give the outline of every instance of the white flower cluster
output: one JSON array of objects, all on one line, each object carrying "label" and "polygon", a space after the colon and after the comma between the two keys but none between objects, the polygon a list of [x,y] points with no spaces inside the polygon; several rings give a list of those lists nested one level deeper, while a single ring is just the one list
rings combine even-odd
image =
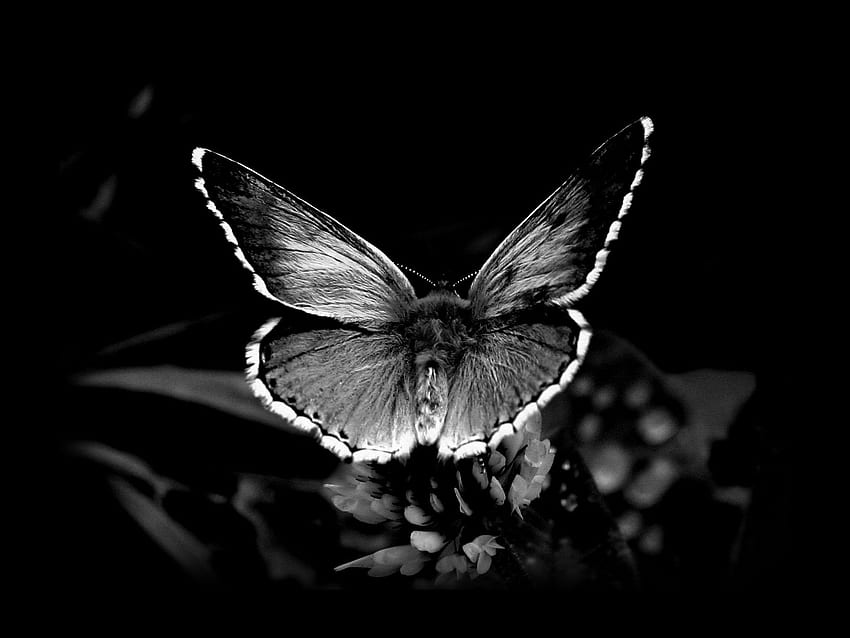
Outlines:
[{"label": "white flower cluster", "polygon": [[[497,449],[491,449],[487,456],[472,460],[465,480],[458,469],[456,484],[440,493],[436,479],[430,478],[431,491],[426,496],[414,494],[411,489],[396,491],[386,475],[389,471],[385,465],[356,463],[351,465],[338,482],[328,485],[335,506],[362,522],[381,525],[408,534],[407,543],[386,548],[336,567],[337,571],[353,567],[367,568],[369,576],[385,576],[399,572],[407,577],[417,574],[433,562],[438,585],[455,578],[475,578],[488,572],[498,551],[506,548],[497,541],[499,524],[514,515],[522,517],[522,510],[542,493],[556,453],[548,441],[540,439],[540,424],[536,421],[520,432],[502,439]],[[482,532],[470,539],[469,530]]]}]

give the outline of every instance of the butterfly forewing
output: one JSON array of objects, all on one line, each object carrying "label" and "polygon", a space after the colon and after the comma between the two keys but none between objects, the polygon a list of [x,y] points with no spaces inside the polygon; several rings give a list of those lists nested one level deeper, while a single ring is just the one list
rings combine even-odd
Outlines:
[{"label": "butterfly forewing", "polygon": [[627,127],[596,150],[589,160],[582,166],[516,228],[493,253],[476,276],[470,288],[473,316],[481,320],[517,312],[538,304],[555,303],[570,306],[590,289],[604,266],[609,246],[619,232],[619,220],[629,209],[632,189],[640,182],[641,168],[648,155],[647,140],[652,129],[650,119],[644,118]]},{"label": "butterfly forewing", "polygon": [[254,273],[256,286],[260,292],[291,307],[324,317],[331,317],[360,326],[374,329],[399,319],[415,298],[412,286],[398,268],[379,250],[335,220],[283,188],[244,166],[212,151],[197,148],[192,158],[202,174],[197,186],[208,197],[208,206],[220,219],[243,264]]}]

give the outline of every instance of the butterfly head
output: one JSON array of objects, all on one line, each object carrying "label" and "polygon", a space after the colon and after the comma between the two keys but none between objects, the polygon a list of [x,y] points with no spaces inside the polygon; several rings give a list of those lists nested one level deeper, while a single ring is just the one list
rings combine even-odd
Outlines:
[{"label": "butterfly head", "polygon": [[456,289],[453,281],[445,277],[442,277],[434,282],[432,293],[444,293],[459,297],[460,296]]}]

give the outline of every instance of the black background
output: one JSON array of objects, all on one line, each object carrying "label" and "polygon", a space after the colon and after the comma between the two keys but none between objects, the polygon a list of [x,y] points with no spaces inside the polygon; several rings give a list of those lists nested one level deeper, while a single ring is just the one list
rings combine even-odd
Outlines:
[{"label": "black background", "polygon": [[[69,284],[57,290],[72,354],[172,320],[251,302],[248,278],[224,247],[217,228],[192,186],[191,149],[198,144],[218,151],[259,171],[340,220],[396,260],[431,277],[459,277],[477,269],[504,236],[566,178],[572,168],[612,134],[644,113],[654,118],[653,157],[620,243],[588,310],[593,322],[632,339],[668,370],[708,366],[751,369],[758,364],[764,309],[766,252],[777,229],[776,193],[784,184],[775,169],[777,126],[790,122],[792,105],[774,99],[779,87],[771,69],[704,59],[637,60],[590,74],[578,61],[492,55],[463,60],[415,58],[402,64],[378,55],[303,65],[281,52],[280,65],[262,73],[239,70],[216,74],[179,64],[173,69],[87,65],[66,69],[58,86],[60,193],[59,257]],[[100,184],[114,178],[114,200],[95,231],[78,213],[90,206]],[[150,107],[138,120],[126,116],[133,99],[149,86]]]}]

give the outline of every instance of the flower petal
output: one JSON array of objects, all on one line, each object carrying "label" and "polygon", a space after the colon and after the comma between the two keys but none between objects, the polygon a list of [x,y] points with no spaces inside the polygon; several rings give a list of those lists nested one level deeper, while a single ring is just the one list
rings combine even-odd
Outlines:
[{"label": "flower petal", "polygon": [[542,429],[542,418],[539,409],[531,409],[527,419],[525,422],[524,427],[525,438],[527,441],[539,439]]},{"label": "flower petal", "polygon": [[400,498],[396,496],[389,493],[382,494],[381,500],[385,507],[392,510],[401,510],[403,505],[403,504]]},{"label": "flower petal", "polygon": [[432,520],[430,516],[421,508],[415,505],[408,505],[404,510],[404,518],[413,525],[422,526],[429,524]]},{"label": "flower petal", "polygon": [[541,481],[534,480],[530,483],[526,492],[524,496],[524,500],[526,504],[539,497],[542,490],[543,479],[539,480]]},{"label": "flower petal", "polygon": [[517,432],[511,435],[505,436],[500,444],[499,449],[504,456],[506,464],[507,463],[513,462],[523,443],[524,432]]},{"label": "flower petal", "polygon": [[355,519],[365,523],[374,524],[383,522],[387,519],[383,515],[379,514],[372,510],[371,503],[376,501],[364,500],[358,500],[354,509],[348,511],[354,516]]},{"label": "flower petal", "polygon": [[495,539],[496,537],[492,535],[487,535],[485,536],[480,536],[477,540],[479,545],[483,551],[491,556],[495,555],[496,551],[499,549],[504,549],[504,547],[497,543]]},{"label": "flower petal", "polygon": [[524,460],[537,468],[543,461],[543,459],[548,451],[548,440],[545,445],[544,442],[538,440],[534,440],[529,442],[525,450],[524,456]]},{"label": "flower petal", "polygon": [[421,555],[418,550],[410,545],[399,545],[383,549],[376,552],[373,555],[376,564],[381,565],[387,565],[392,564],[398,566]]},{"label": "flower petal", "polygon": [[399,567],[398,565],[376,565],[368,570],[368,575],[374,577],[383,577],[391,575],[398,571]]},{"label": "flower petal", "polygon": [[374,556],[372,555],[368,555],[340,565],[334,568],[335,571],[339,571],[350,568],[355,567],[362,567],[360,568],[372,567],[375,565]]},{"label": "flower petal", "polygon": [[495,536],[490,534],[484,534],[476,537],[472,542],[482,548],[495,538]]},{"label": "flower petal", "polygon": [[347,495],[333,495],[332,501],[335,507],[344,512],[351,512],[357,506],[357,499]]},{"label": "flower petal", "polygon": [[477,544],[473,542],[469,542],[464,544],[462,548],[464,552],[471,562],[476,562],[481,552],[481,548]]},{"label": "flower petal", "polygon": [[410,533],[410,541],[412,546],[418,550],[430,553],[435,553],[443,549],[447,541],[443,535],[437,532],[431,531],[421,531],[417,530]]},{"label": "flower petal", "polygon": [[488,460],[488,465],[492,474],[497,474],[504,468],[506,464],[506,460],[505,456],[498,451],[493,449]]},{"label": "flower petal", "polygon": [[555,450],[549,449],[540,466],[537,470],[538,474],[547,475],[551,469],[555,458]]},{"label": "flower petal", "polygon": [[389,509],[385,504],[383,499],[370,501],[370,509],[376,514],[388,520],[400,520],[402,517],[402,513],[396,510]]},{"label": "flower petal", "polygon": [[438,514],[444,512],[445,508],[441,500],[437,497],[436,493],[431,492],[429,498],[430,504],[433,510]]},{"label": "flower petal", "polygon": [[425,564],[425,561],[421,560],[415,560],[407,562],[401,566],[400,573],[406,576],[412,576],[421,571]]},{"label": "flower petal", "polygon": [[499,506],[503,505],[506,499],[506,495],[502,486],[500,482],[494,477],[491,477],[490,490],[489,492],[491,497]]},{"label": "flower petal", "polygon": [[449,573],[455,569],[455,555],[451,554],[443,557],[438,560],[435,565],[435,568],[438,573]]},{"label": "flower petal", "polygon": [[515,508],[523,504],[523,500],[528,489],[528,483],[522,476],[517,475],[514,479],[510,487],[508,497],[511,503]]},{"label": "flower petal", "polygon": [[472,510],[463,498],[460,492],[456,486],[454,490],[457,499],[459,503],[461,513],[467,516],[472,516]]},{"label": "flower petal", "polygon": [[482,551],[479,555],[477,562],[476,569],[477,573],[481,575],[485,574],[490,568],[492,563],[492,557],[487,553]]}]

